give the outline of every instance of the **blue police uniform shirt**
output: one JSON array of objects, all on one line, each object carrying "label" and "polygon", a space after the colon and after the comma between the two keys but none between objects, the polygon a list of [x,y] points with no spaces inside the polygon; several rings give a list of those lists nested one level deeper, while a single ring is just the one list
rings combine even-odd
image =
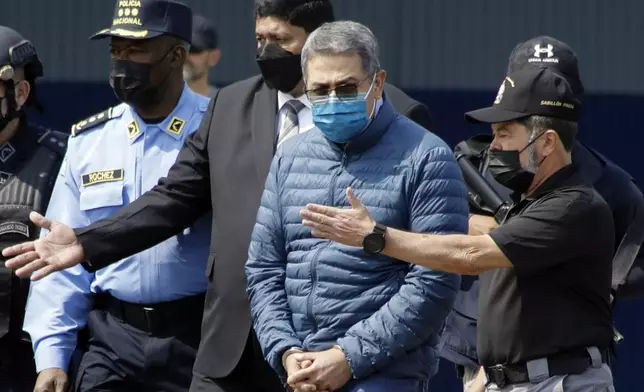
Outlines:
[{"label": "blue police uniform shirt", "polygon": [[[198,128],[210,100],[185,87],[175,110],[160,124],[147,124],[125,103],[112,108],[110,120],[70,138],[68,151],[57,179],[46,215],[49,219],[58,220],[74,228],[85,226],[111,215],[155,186],[160,178],[166,175],[176,159],[185,139]],[[92,304],[92,293],[106,292],[123,301],[142,304],[151,304],[203,293],[207,286],[207,279],[204,273],[209,249],[211,217],[204,216],[184,232],[149,249],[92,274],[78,266],[55,273],[31,285],[23,329],[31,335],[34,349],[37,371],[49,368],[61,368],[66,370],[75,347],[77,330],[85,327]]]}]

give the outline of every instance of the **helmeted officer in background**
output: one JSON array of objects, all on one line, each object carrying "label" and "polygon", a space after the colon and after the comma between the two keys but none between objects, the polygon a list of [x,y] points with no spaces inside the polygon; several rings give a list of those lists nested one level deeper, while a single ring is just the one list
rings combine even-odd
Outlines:
[{"label": "helmeted officer in background", "polygon": [[[32,44],[11,28],[0,26],[0,100],[1,104],[0,121],[0,243],[2,247],[38,237],[39,229],[30,222],[28,216],[31,209],[42,211],[46,209],[58,169],[63,159],[67,141],[67,134],[38,127],[28,124],[25,108],[31,106],[42,109],[37,100],[35,80],[43,75],[43,69]],[[22,335],[22,325],[29,281],[19,279],[5,268],[0,266],[0,391],[11,390],[32,390],[34,381],[33,362],[28,340]]]},{"label": "helmeted officer in background", "polygon": [[[572,159],[585,183],[591,184],[610,206],[615,224],[615,246],[617,249],[640,211],[644,210],[644,198],[629,174],[594,149],[577,140],[572,147]],[[476,341],[478,313],[477,304],[479,293],[479,281],[465,276],[452,311],[446,321],[446,326],[442,336],[444,344],[441,354],[442,357],[456,364],[458,377],[462,379],[465,388],[472,384],[479,368]],[[579,101],[583,100],[584,89],[579,72],[577,56],[567,44],[548,36],[539,36],[517,45],[510,55],[507,73],[511,73],[522,69],[545,67],[563,76],[570,85],[574,94]],[[620,284],[616,294],[619,299],[640,297],[644,292],[644,274],[642,270],[643,259],[640,252],[627,279]],[[510,194],[508,188],[529,173],[518,171],[505,173],[503,185],[495,181],[489,170],[486,178],[502,196]],[[487,135],[458,144],[457,149],[463,148],[462,153],[469,154],[466,149],[477,150],[483,154],[493,137]],[[476,231],[484,231],[495,226],[494,218],[475,214],[470,219],[470,229]],[[616,258],[613,268],[615,278]]]},{"label": "helmeted officer in background", "polygon": [[[78,341],[77,332],[86,326],[91,338],[80,362],[75,382],[75,391],[186,391],[192,379],[192,369],[200,339],[200,330],[207,279],[203,272],[206,266],[210,234],[210,218],[207,214],[181,233],[96,273],[90,273],[79,267],[62,271],[32,285],[28,301],[24,328],[32,337],[38,373],[36,392],[63,392],[70,382],[70,359]],[[92,39],[111,38],[111,60],[110,83],[121,104],[74,124],[65,161],[57,178],[47,216],[73,227],[78,227],[108,216],[134,200],[157,183],[174,163],[184,142],[198,127],[210,100],[192,91],[183,81],[182,72],[191,39],[192,12],[188,6],[171,0],[141,0],[137,1],[117,1],[115,16],[111,28],[97,33]]]}]

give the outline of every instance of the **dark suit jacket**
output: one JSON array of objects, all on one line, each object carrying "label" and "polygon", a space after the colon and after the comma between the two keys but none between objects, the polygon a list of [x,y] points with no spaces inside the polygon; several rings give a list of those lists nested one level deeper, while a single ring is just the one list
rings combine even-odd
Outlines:
[{"label": "dark suit jacket", "polygon": [[[204,313],[201,344],[194,369],[197,373],[215,378],[224,377],[232,371],[240,358],[247,340],[251,324],[249,306],[245,291],[244,265],[247,260],[249,243],[266,177],[272,160],[277,110],[277,92],[266,86],[259,75],[216,91],[198,131],[188,139],[167,177],[160,180],[158,185],[108,219],[102,220],[76,232],[91,265],[84,265],[89,270],[95,270],[152,246],[180,232],[212,208],[213,212],[213,231],[207,270],[209,281]],[[387,86],[386,93],[396,109],[423,124],[430,118],[426,107],[411,99],[393,86]]]},{"label": "dark suit jacket", "polygon": [[397,112],[413,120],[420,125],[429,130],[432,130],[432,119],[428,108],[423,104],[411,98],[398,88],[390,84],[385,84],[384,92],[392,103]]}]

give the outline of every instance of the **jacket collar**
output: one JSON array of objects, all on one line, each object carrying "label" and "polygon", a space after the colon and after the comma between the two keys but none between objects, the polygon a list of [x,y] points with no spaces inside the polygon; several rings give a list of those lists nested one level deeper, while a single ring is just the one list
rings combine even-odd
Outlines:
[{"label": "jacket collar", "polygon": [[344,148],[347,153],[360,153],[365,151],[377,144],[389,128],[394,120],[396,113],[386,94],[383,91],[383,101],[382,106],[377,114],[363,132],[355,136],[343,145],[330,142]]}]

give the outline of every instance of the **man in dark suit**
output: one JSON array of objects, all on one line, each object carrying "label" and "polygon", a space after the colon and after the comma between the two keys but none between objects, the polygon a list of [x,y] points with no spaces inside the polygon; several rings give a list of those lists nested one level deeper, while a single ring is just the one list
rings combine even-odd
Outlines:
[{"label": "man in dark suit", "polygon": [[[257,60],[261,74],[219,90],[212,99],[199,129],[186,143],[175,164],[157,186],[111,217],[75,231],[63,225],[33,214],[34,223],[51,231],[41,240],[18,248],[29,252],[7,264],[10,268],[38,259],[35,263],[16,272],[22,276],[43,267],[33,278],[37,279],[51,272],[80,263],[89,271],[95,271],[121,259],[150,247],[180,232],[212,208],[213,214],[213,233],[207,271],[209,282],[203,318],[201,343],[193,371],[194,376],[190,391],[263,392],[284,390],[276,375],[264,360],[251,328],[249,305],[245,290],[244,266],[248,256],[248,247],[266,177],[276,146],[291,135],[313,128],[310,104],[303,93],[302,73],[299,54],[309,34],[323,23],[334,20],[332,5],[328,0],[256,0],[255,11],[258,51]],[[427,108],[390,86],[384,89],[395,108],[425,127],[429,126]],[[20,250],[7,248],[4,255],[17,254]]]},{"label": "man in dark suit", "polygon": [[390,84],[385,83],[384,91],[392,103],[396,111],[411,119],[426,129],[430,130],[433,125],[431,115],[427,107],[423,104],[411,98],[398,88]]}]

